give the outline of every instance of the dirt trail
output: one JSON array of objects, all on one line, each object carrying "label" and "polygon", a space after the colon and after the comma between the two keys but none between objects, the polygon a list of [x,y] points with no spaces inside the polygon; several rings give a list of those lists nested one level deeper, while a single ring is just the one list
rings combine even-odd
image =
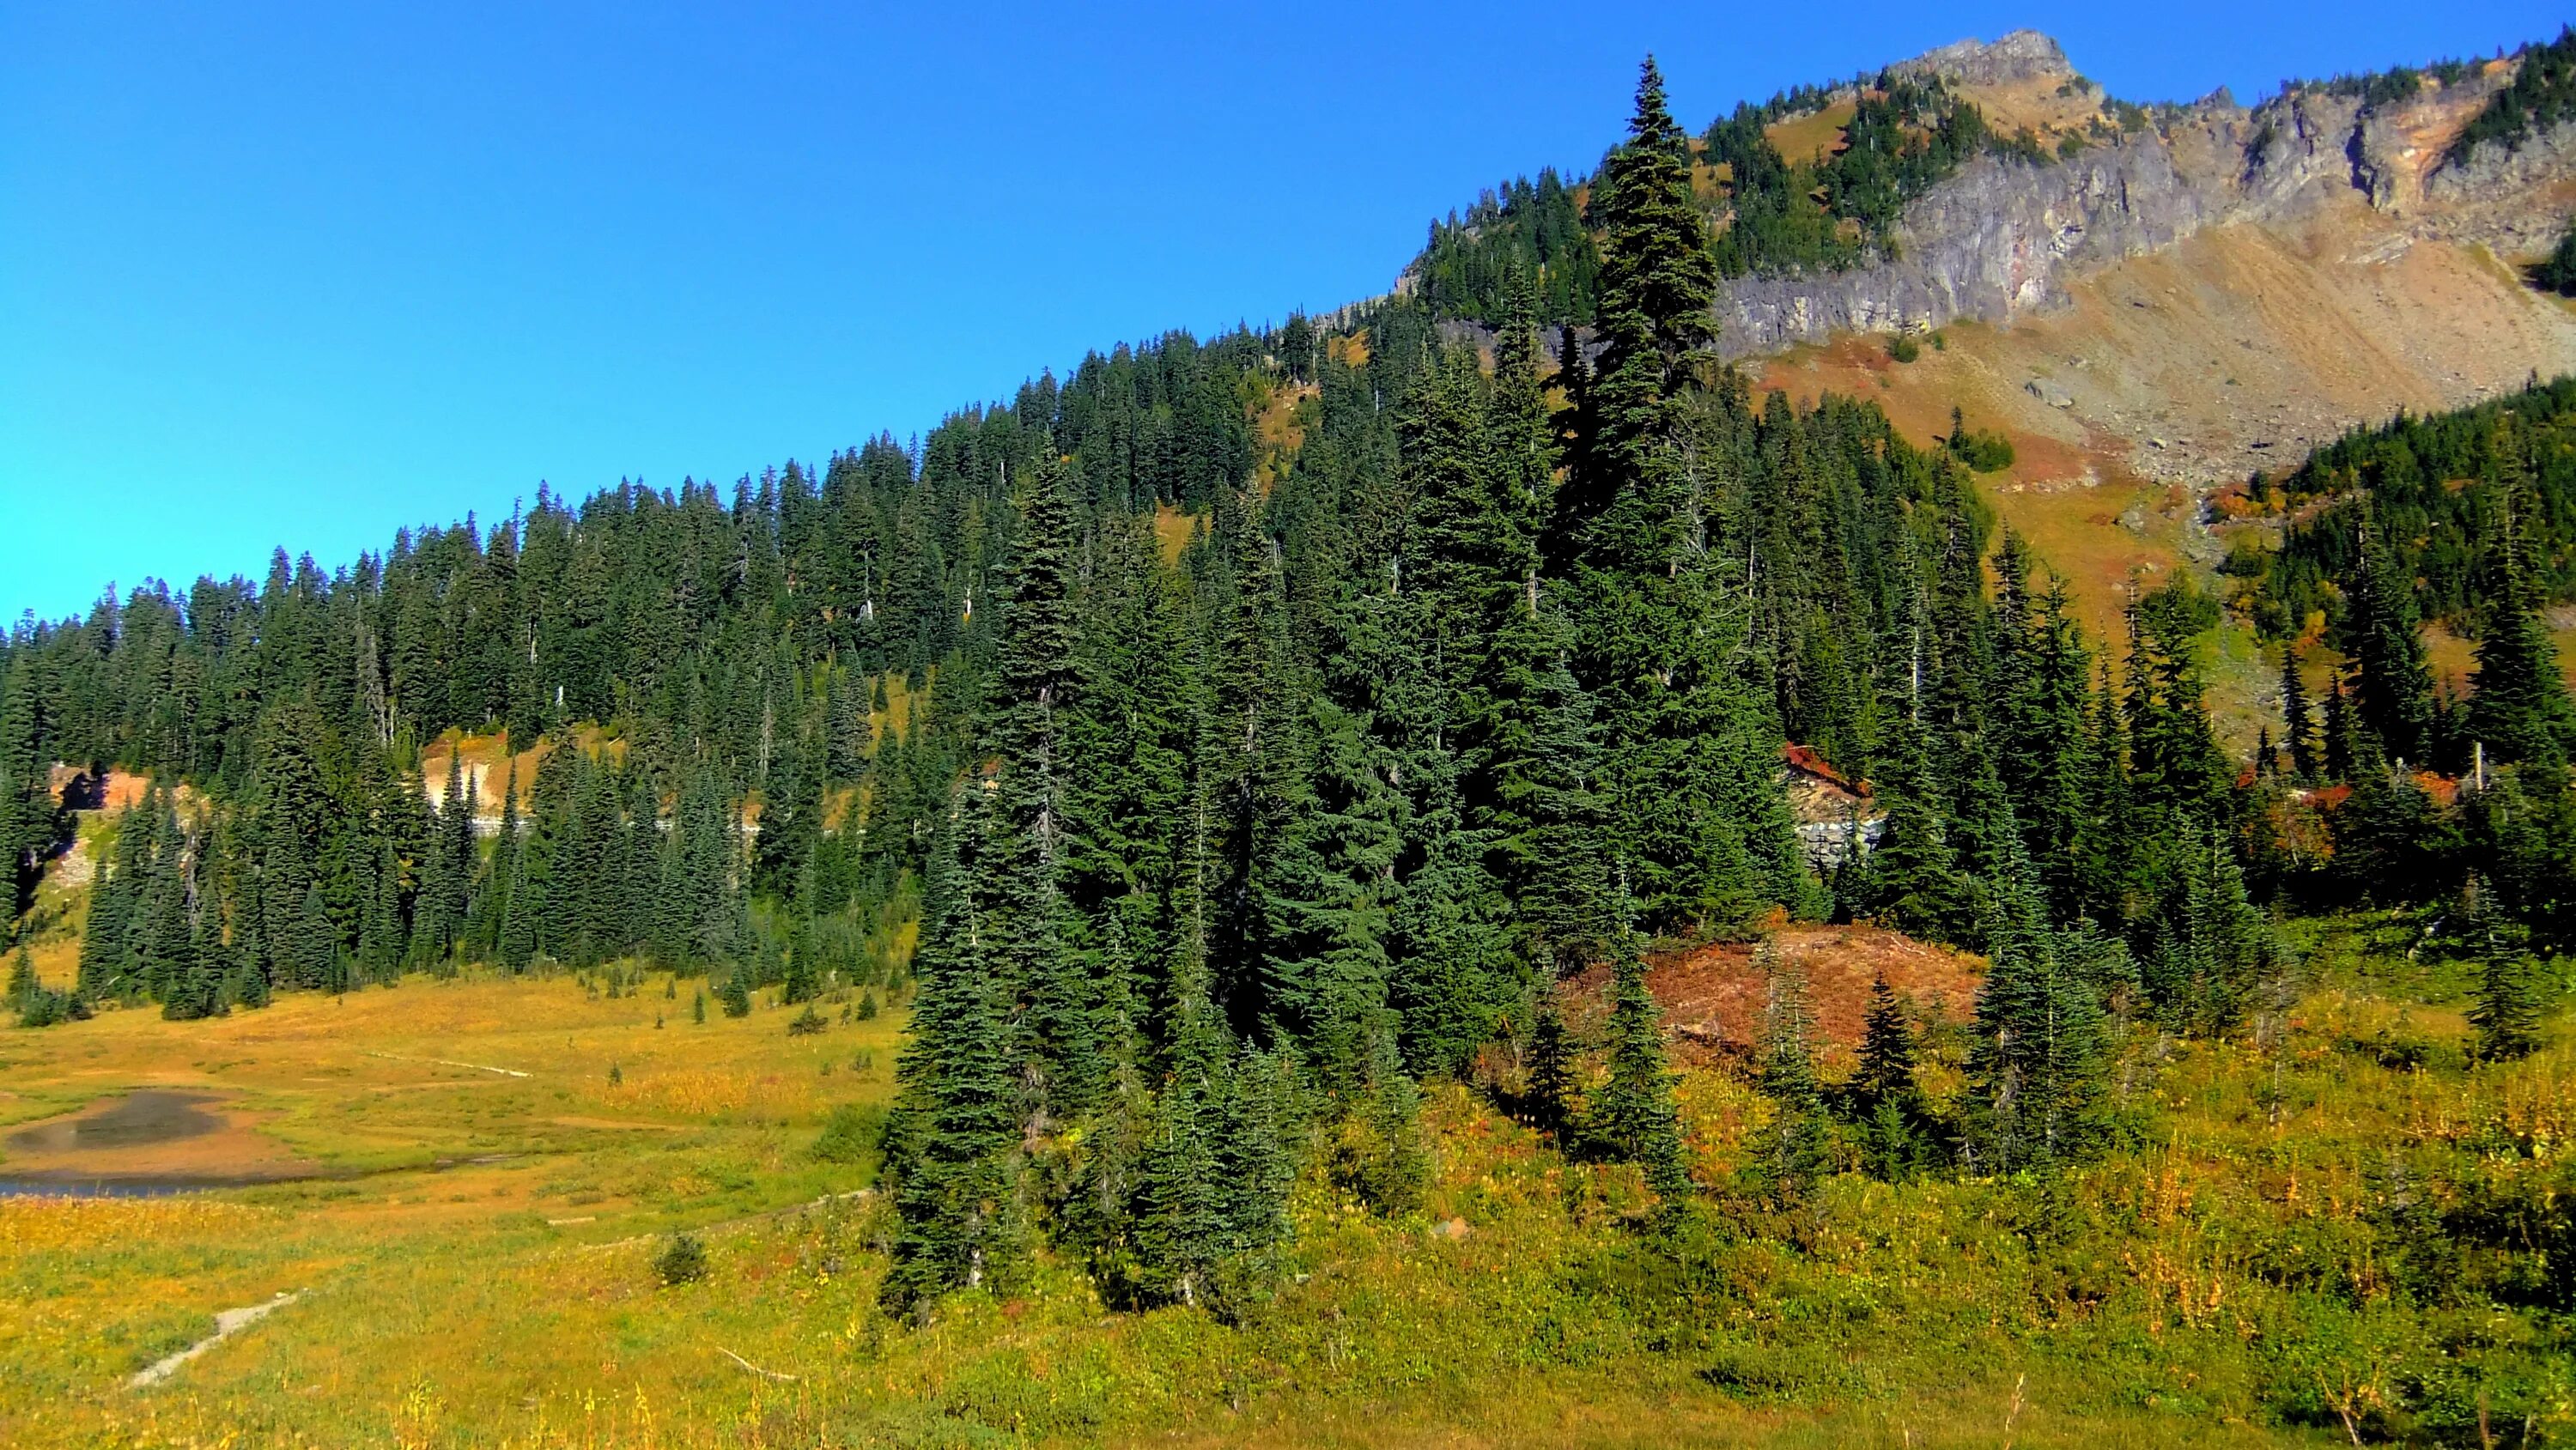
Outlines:
[{"label": "dirt trail", "polygon": [[299,1299],[303,1291],[282,1291],[272,1299],[261,1304],[220,1311],[215,1316],[216,1329],[212,1335],[141,1370],[128,1380],[126,1388],[134,1390],[147,1388],[168,1378],[188,1362],[275,1311]]}]

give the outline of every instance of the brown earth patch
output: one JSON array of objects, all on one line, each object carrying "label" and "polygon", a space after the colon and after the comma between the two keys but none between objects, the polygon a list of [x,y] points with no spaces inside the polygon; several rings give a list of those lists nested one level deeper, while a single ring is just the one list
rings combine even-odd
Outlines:
[{"label": "brown earth patch", "polygon": [[25,1125],[9,1133],[0,1178],[35,1183],[89,1183],[212,1186],[269,1182],[313,1176],[320,1166],[299,1158],[256,1128],[256,1115],[229,1106],[216,1093],[146,1088],[103,1100],[80,1111]]},{"label": "brown earth patch", "polygon": [[[1768,935],[1774,967],[1804,970],[1821,1046],[1829,1058],[1859,1043],[1874,979],[1882,973],[1918,1014],[1963,1022],[1971,1011],[1985,963],[1980,958],[1864,923],[1844,926],[1787,925]],[[1649,957],[1647,978],[1678,1050],[1687,1058],[1739,1056],[1754,1048],[1768,996],[1770,979],[1753,943],[1720,943],[1685,952]],[[1569,1018],[1584,1028],[1596,1027],[1605,1016],[1610,967],[1598,964],[1559,988]]]}]

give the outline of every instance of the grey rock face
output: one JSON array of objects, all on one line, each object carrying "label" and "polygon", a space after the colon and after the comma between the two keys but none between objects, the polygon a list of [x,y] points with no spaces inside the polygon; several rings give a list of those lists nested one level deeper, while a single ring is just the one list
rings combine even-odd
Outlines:
[{"label": "grey rock face", "polygon": [[[2129,256],[2171,247],[2206,226],[2289,219],[2348,194],[2428,235],[2521,253],[2546,248],[2566,225],[2565,208],[2546,199],[2549,186],[2576,177],[2576,123],[2527,140],[2515,151],[2490,142],[2456,162],[2426,150],[2487,99],[2505,77],[2477,77],[2380,112],[2366,112],[2357,98],[2297,90],[2247,111],[2220,94],[2046,165],[1982,156],[1908,206],[1894,236],[1893,255],[1847,271],[1742,278],[1725,283],[1717,305],[1721,352],[1732,358],[1767,353],[1842,331],[1919,330],[1962,319],[1999,324],[2064,303],[2068,283]],[[1906,64],[1976,84],[2071,72],[2053,40],[2020,31],[1989,46],[1966,41]]]},{"label": "grey rock face", "polygon": [[1971,39],[1952,43],[1890,68],[1900,74],[1936,74],[1964,84],[1992,85],[2005,84],[2037,75],[2071,75],[2071,65],[2054,39],[2034,29],[2012,31],[1991,44]]}]

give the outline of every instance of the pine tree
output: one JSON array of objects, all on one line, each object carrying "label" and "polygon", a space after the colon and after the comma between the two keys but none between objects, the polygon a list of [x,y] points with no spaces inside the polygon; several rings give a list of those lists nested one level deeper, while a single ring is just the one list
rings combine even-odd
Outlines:
[{"label": "pine tree", "polygon": [[2479,962],[2480,972],[2469,1017],[2476,1032],[2477,1055],[2495,1061],[2518,1059],[2534,1053],[2542,1044],[2540,1026],[2544,1013],[2544,993],[2540,965],[2532,955],[2511,945],[2494,889],[2482,878],[2473,877],[2468,885],[2469,911],[2465,935]]},{"label": "pine tree", "polygon": [[1574,1048],[1560,1011],[1556,1008],[1553,987],[1542,987],[1542,1001],[1532,1033],[1525,1100],[1531,1125],[1564,1146],[1569,1128],[1575,1124],[1576,1066]]},{"label": "pine tree", "polygon": [[1778,967],[1772,943],[1766,941],[1757,953],[1757,964],[1766,968],[1767,996],[1761,1034],[1760,1088],[1773,1102],[1775,1116],[1762,1135],[1758,1175],[1771,1192],[1788,1201],[1803,1197],[1830,1169],[1830,1125],[1814,1055],[1814,1023],[1804,972]]},{"label": "pine tree", "polygon": [[982,801],[956,801],[933,859],[925,902],[925,924],[913,967],[920,987],[914,1003],[913,1036],[897,1066],[900,1095],[887,1137],[897,1228],[884,1294],[891,1307],[913,1309],[948,1289],[1014,1282],[1026,1255],[1019,1160],[1022,1131],[1011,1067],[1005,1010],[977,925],[982,874],[988,865]]},{"label": "pine tree", "polygon": [[2546,628],[2538,613],[2542,600],[2533,576],[2528,539],[2518,519],[2518,490],[2508,482],[2501,505],[2490,567],[2497,586],[2489,607],[2489,622],[2478,644],[2468,729],[2495,763],[2565,758],[2569,741],[2576,736],[2576,716]]},{"label": "pine tree", "polygon": [[1593,1095],[1585,1123],[1587,1141],[1595,1150],[1611,1158],[1640,1164],[1655,1191],[1669,1201],[1684,1197],[1691,1187],[1684,1167],[1673,1074],[1668,1070],[1660,1010],[1647,984],[1642,941],[1633,925],[1622,923],[1617,941],[1607,1035],[1609,1076]]}]

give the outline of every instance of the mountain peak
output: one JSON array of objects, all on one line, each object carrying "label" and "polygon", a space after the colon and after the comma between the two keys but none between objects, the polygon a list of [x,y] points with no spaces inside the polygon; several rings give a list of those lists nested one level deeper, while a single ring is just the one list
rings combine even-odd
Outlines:
[{"label": "mountain peak", "polygon": [[1976,85],[2002,84],[2042,75],[2069,75],[2073,68],[2059,45],[2052,37],[2033,29],[2020,29],[1989,43],[1971,37],[1927,52],[1893,67],[1900,72],[1937,74],[1952,81]]}]

